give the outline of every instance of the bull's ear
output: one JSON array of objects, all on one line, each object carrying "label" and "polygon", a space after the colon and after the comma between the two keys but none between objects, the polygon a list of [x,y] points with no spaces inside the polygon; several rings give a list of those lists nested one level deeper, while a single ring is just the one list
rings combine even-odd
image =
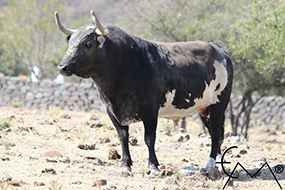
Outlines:
[{"label": "bull's ear", "polygon": [[99,48],[103,48],[104,43],[105,41],[105,37],[102,35],[101,35],[97,37],[98,46]]},{"label": "bull's ear", "polygon": [[70,35],[66,37],[66,42],[69,43],[69,40],[71,36]]}]

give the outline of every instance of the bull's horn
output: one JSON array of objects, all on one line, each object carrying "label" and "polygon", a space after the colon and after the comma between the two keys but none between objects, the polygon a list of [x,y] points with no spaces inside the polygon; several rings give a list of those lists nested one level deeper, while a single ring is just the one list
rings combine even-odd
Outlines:
[{"label": "bull's horn", "polygon": [[102,25],[99,21],[94,11],[92,9],[90,12],[92,19],[92,20],[101,33],[101,34],[106,35],[109,33],[108,29],[102,26]]},{"label": "bull's horn", "polygon": [[59,20],[59,15],[57,11],[55,11],[54,14],[56,24],[59,30],[63,32],[65,34],[69,36],[73,34],[76,30],[65,28],[61,23],[60,18]]}]

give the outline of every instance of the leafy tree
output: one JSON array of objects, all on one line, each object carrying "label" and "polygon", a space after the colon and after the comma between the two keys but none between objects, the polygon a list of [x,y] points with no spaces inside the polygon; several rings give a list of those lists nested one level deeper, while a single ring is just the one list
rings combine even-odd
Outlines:
[{"label": "leafy tree", "polygon": [[1,22],[0,27],[1,32],[0,37],[2,55],[1,58],[1,71],[10,74],[18,74],[19,69],[25,72],[23,68],[27,68],[31,73],[33,67],[37,66],[43,71],[45,75],[51,75],[57,71],[53,67],[59,62],[61,51],[65,49],[62,47],[58,47],[64,45],[64,41],[59,45],[60,38],[62,38],[61,34],[57,31],[53,16],[53,11],[58,10],[65,16],[67,11],[60,11],[64,8],[64,4],[59,0],[42,1],[24,0],[10,0],[2,10],[0,17]]},{"label": "leafy tree", "polygon": [[[232,30],[235,35],[229,40],[232,55],[236,63],[235,66],[235,88],[243,94],[243,96],[235,115],[232,109],[232,123],[234,134],[238,134],[237,129],[240,124],[239,121],[243,121],[241,124],[241,131],[246,138],[249,125],[251,109],[258,101],[262,97],[266,95],[284,95],[285,79],[285,22],[284,24],[285,16],[284,10],[285,8],[285,2],[281,0],[252,0],[248,9],[248,16],[238,22],[233,26]],[[253,94],[260,96],[253,101]]]}]

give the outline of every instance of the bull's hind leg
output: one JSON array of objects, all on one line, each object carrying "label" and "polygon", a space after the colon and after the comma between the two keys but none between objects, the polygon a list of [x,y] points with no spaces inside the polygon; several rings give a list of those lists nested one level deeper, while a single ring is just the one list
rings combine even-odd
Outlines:
[{"label": "bull's hind leg", "polygon": [[226,106],[223,105],[218,103],[218,104],[210,106],[210,125],[211,145],[211,150],[209,159],[207,163],[206,168],[208,170],[212,170],[210,169],[215,168],[216,162],[216,158],[217,154],[221,154],[221,148],[220,148],[222,141],[220,141],[224,138],[222,137],[224,133],[224,124],[225,116],[224,114]]},{"label": "bull's hind leg", "polygon": [[[204,126],[208,129],[209,134],[211,135],[210,116],[209,118],[210,114],[210,109],[208,108],[203,110],[202,110],[198,112],[202,122],[203,122]],[[217,154],[219,155],[216,155],[220,157],[222,156],[221,151],[221,146],[223,142],[224,138],[224,123],[225,117],[221,118],[223,119],[222,124],[220,136],[219,145]]]},{"label": "bull's hind leg", "polygon": [[116,129],[119,137],[122,149],[122,160],[121,167],[127,168],[128,171],[131,171],[131,168],[132,162],[129,150],[129,126],[123,126],[119,124],[112,114],[108,112],[108,114]]}]

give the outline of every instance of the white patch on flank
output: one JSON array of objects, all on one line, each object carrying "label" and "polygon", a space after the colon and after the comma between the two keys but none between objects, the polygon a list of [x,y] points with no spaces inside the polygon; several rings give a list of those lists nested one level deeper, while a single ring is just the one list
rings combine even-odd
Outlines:
[{"label": "white patch on flank", "polygon": [[214,159],[210,157],[207,162],[207,163],[205,167],[206,169],[215,168],[216,164],[216,163],[215,159]]},{"label": "white patch on flank", "polygon": [[[213,65],[215,69],[215,73],[216,77],[215,80],[210,81],[210,82],[209,86],[205,81],[205,89],[203,93],[203,97],[194,99],[194,101],[195,105],[186,109],[181,109],[175,108],[172,104],[172,103],[174,99],[176,90],[175,89],[171,91],[166,94],[166,102],[163,107],[162,106],[159,110],[159,117],[170,119],[178,119],[188,115],[192,112],[196,111],[197,110],[202,109],[212,104],[217,104],[215,103],[219,102],[218,96],[219,96],[226,86],[228,81],[228,75],[226,67],[226,61],[225,59],[221,62],[215,61]],[[218,84],[220,84],[219,90],[215,91]],[[189,99],[185,99],[185,100],[188,104],[190,101]],[[189,97],[192,96],[190,92]]]}]

